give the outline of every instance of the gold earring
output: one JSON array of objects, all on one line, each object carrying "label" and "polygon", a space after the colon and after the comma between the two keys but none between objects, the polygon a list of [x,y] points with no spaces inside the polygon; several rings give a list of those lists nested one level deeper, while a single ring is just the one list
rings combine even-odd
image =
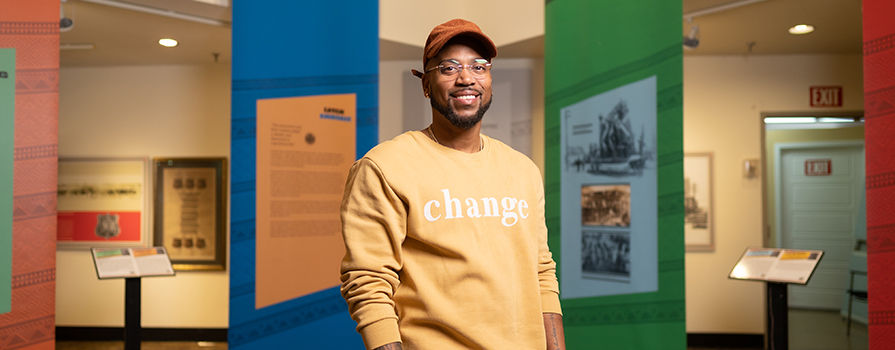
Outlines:
[{"label": "gold earring", "polygon": [[429,98],[429,94],[427,91],[425,92],[424,93],[425,98]]}]

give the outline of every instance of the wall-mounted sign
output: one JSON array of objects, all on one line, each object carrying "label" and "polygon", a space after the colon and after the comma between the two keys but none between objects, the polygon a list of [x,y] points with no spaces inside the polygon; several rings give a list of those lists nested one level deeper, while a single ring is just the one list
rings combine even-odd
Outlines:
[{"label": "wall-mounted sign", "polygon": [[805,161],[805,176],[827,176],[832,174],[832,163],[831,159],[809,159]]},{"label": "wall-mounted sign", "polygon": [[810,86],[810,107],[842,107],[842,86]]}]

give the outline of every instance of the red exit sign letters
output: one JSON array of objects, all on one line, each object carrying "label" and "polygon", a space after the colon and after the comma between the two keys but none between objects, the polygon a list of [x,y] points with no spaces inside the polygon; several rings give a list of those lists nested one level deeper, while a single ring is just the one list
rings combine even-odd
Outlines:
[{"label": "red exit sign letters", "polygon": [[832,171],[832,163],[831,159],[810,159],[805,161],[805,176],[826,176],[831,175]]},{"label": "red exit sign letters", "polygon": [[842,86],[810,86],[810,107],[842,107]]}]

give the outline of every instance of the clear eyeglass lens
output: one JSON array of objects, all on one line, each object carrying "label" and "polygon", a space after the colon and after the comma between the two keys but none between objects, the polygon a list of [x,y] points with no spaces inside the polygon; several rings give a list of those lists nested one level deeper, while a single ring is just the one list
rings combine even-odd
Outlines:
[{"label": "clear eyeglass lens", "polygon": [[484,63],[475,63],[470,65],[452,64],[443,64],[438,67],[439,71],[442,75],[447,77],[451,77],[455,76],[461,72],[461,70],[465,68],[469,70],[469,72],[476,76],[484,76],[488,71],[490,64]]}]

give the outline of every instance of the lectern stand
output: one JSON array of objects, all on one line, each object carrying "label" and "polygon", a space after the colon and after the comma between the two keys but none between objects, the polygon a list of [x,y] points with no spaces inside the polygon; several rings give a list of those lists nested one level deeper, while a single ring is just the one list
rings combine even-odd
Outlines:
[{"label": "lectern stand", "polygon": [[125,350],[139,350],[141,346],[142,327],[141,322],[141,277],[174,276],[175,273],[169,257],[164,247],[153,247],[149,248],[91,248],[98,279],[125,278],[125,321],[124,334]]},{"label": "lectern stand", "polygon": [[767,294],[767,342],[768,350],[788,350],[788,284],[807,284],[823,255],[823,251],[817,250],[804,250],[769,248],[747,248],[729,275],[733,279],[753,280],[766,282]]},{"label": "lectern stand", "polygon": [[767,316],[767,326],[766,330],[768,339],[768,350],[788,350],[788,303],[787,284],[775,282],[767,282],[767,305],[768,309]]},{"label": "lectern stand", "polygon": [[141,277],[125,278],[125,307],[124,340],[125,350],[140,350],[141,346],[142,331],[141,320]]}]

